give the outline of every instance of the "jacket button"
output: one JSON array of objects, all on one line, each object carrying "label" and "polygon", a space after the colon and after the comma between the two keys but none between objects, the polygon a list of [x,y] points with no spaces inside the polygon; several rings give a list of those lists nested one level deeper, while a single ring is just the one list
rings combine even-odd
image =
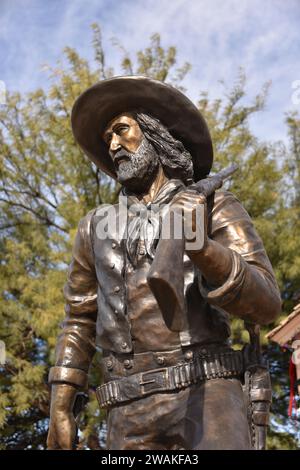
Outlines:
[{"label": "jacket button", "polygon": [[110,361],[107,361],[106,365],[108,370],[112,370],[113,369],[113,365],[112,361],[108,360]]},{"label": "jacket button", "polygon": [[193,359],[193,351],[187,351],[184,356],[185,356],[186,361],[187,360],[189,360]]},{"label": "jacket button", "polygon": [[125,342],[124,341],[121,345],[122,349],[126,349],[127,347],[127,343]]},{"label": "jacket button", "polygon": [[118,311],[118,310],[114,310],[114,312],[117,316],[119,312]]},{"label": "jacket button", "polygon": [[118,286],[117,285],[114,289],[115,294],[116,293],[120,291],[120,287]]},{"label": "jacket button", "polygon": [[114,242],[112,242],[112,248],[115,249],[116,247],[116,243]]},{"label": "jacket button", "polygon": [[162,356],[158,356],[156,360],[157,360],[157,363],[161,365],[164,364],[165,360],[166,359]]},{"label": "jacket button", "polygon": [[132,361],[131,361],[127,359],[127,360],[124,361],[124,366],[127,370],[128,369],[132,368]]},{"label": "jacket button", "polygon": [[114,263],[111,263],[110,266],[111,269],[114,269],[115,265]]}]

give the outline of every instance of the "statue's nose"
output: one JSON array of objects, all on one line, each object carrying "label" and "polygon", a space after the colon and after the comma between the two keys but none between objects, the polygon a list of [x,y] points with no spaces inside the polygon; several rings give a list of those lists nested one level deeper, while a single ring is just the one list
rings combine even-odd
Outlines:
[{"label": "statue's nose", "polygon": [[114,153],[121,148],[120,139],[120,138],[117,134],[113,134],[112,137],[110,144],[110,151]]}]

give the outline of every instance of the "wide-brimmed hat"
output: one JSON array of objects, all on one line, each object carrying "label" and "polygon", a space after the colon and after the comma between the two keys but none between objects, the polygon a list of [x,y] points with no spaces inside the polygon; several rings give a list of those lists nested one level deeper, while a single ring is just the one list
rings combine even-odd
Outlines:
[{"label": "wide-brimmed hat", "polygon": [[173,136],[182,142],[187,150],[191,153],[193,160],[195,181],[205,177],[211,169],[213,158],[212,142],[207,125],[203,117],[194,104],[179,90],[162,82],[142,76],[120,76],[102,81],[89,88],[79,96],[73,107],[71,120],[73,132],[77,142],[90,159],[102,170],[116,179],[115,169],[106,144],[102,137],[107,124],[115,117],[121,113],[139,109],[160,120]]}]

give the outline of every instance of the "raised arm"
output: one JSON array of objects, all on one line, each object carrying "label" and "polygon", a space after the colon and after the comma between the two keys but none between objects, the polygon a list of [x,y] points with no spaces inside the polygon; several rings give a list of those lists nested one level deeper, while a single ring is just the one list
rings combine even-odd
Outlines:
[{"label": "raised arm", "polygon": [[199,252],[189,253],[191,258],[201,273],[199,285],[202,296],[211,304],[245,320],[261,324],[267,324],[273,321],[280,312],[281,306],[280,295],[271,265],[264,248],[262,241],[258,235],[248,214],[235,196],[229,192],[221,191],[216,193],[214,206],[211,215],[211,230],[204,249]]}]

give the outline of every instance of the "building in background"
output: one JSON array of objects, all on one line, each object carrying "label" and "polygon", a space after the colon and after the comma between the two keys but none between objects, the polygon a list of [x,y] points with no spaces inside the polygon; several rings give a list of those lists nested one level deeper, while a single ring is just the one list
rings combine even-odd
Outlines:
[{"label": "building in background", "polygon": [[295,391],[300,398],[300,302],[294,308],[291,314],[281,321],[279,325],[267,334],[267,339],[278,344],[282,347],[291,351],[291,355],[289,368],[290,382],[290,398],[288,414],[292,417],[293,410],[297,408],[295,395]]}]

